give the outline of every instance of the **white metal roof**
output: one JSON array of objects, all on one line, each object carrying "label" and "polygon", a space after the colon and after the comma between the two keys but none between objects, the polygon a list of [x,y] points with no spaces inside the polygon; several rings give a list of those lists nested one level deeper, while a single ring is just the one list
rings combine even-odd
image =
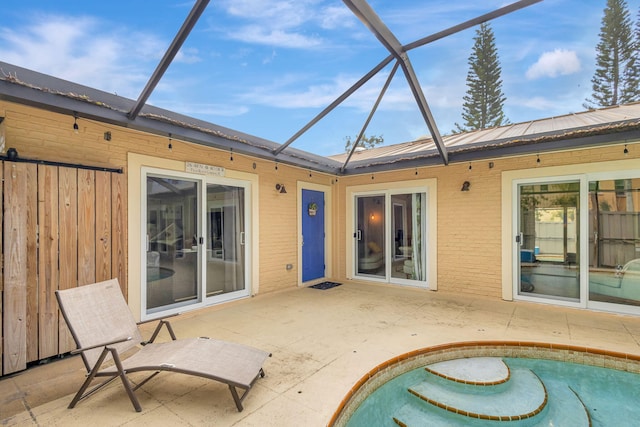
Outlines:
[{"label": "white metal roof", "polygon": [[[576,130],[587,129],[604,125],[609,126],[623,122],[640,120],[640,102],[629,104],[590,110],[526,122],[513,124],[470,132],[448,135],[443,137],[445,145],[448,149],[460,148],[479,143],[496,143],[525,138],[529,136],[554,135],[561,136]],[[433,141],[429,136],[412,141],[398,144],[376,147],[372,149],[360,150],[355,151],[351,160],[355,161],[378,160],[389,156],[418,154],[436,149]],[[342,153],[329,157],[334,160],[344,161],[348,153]]]}]

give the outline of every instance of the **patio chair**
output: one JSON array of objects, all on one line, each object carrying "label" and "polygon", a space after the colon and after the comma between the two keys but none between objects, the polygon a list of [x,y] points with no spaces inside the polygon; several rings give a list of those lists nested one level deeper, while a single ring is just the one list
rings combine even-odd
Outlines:
[{"label": "patio chair", "polygon": [[[120,289],[117,278],[106,281],[70,289],[56,291],[56,296],[63,315],[77,346],[73,354],[81,353],[87,372],[87,377],[69,405],[71,409],[81,400],[89,396],[119,377],[136,411],[142,410],[134,391],[163,370],[207,378],[227,384],[239,412],[243,410],[242,402],[258,378],[264,377],[263,365],[269,353],[249,346],[225,341],[205,338],[177,339],[168,320],[160,320],[149,341],[144,341]],[[153,372],[133,388],[127,374],[140,371]],[[172,340],[167,342],[153,343],[164,324]],[[86,391],[96,377],[107,377],[106,380]]]}]

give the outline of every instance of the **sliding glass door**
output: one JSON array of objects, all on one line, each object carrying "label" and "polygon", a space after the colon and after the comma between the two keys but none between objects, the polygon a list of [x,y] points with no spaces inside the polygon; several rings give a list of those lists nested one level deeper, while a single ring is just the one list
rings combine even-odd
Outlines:
[{"label": "sliding glass door", "polygon": [[378,279],[393,283],[403,283],[423,286],[426,282],[426,192],[397,192],[389,190],[381,194],[356,195],[354,203],[355,209],[354,237],[355,241],[355,274],[364,278]]},{"label": "sliding glass door", "polygon": [[146,306],[149,311],[158,311],[164,307],[189,305],[200,300],[198,285],[198,248],[197,243],[192,242],[192,236],[199,236],[198,224],[199,222],[197,206],[199,187],[198,181],[158,176],[148,175],[146,179],[147,200],[146,219],[147,240],[146,251]]},{"label": "sliding glass door", "polygon": [[589,181],[589,269],[588,292],[589,300],[597,304],[618,304],[640,306],[640,178],[632,179],[608,179]]},{"label": "sliding glass door", "polygon": [[245,194],[244,188],[210,183],[207,187],[207,228],[206,287],[206,296],[210,297],[238,292],[246,289],[245,276],[245,206],[244,202]]},{"label": "sliding glass door", "polygon": [[145,206],[144,231],[146,269],[142,270],[144,287],[143,292],[144,312],[148,315],[177,312],[187,306],[206,305],[249,295],[248,271],[250,267],[246,242],[248,218],[247,214],[248,184],[225,179],[183,174],[165,174],[161,172],[150,171],[144,174],[146,193],[143,201]]},{"label": "sliding glass door", "polygon": [[558,303],[625,313],[640,314],[640,179],[635,171],[585,174],[566,181],[561,179],[532,182],[516,182],[514,186],[517,192],[514,264],[516,273],[514,277],[516,295],[525,299],[551,299]]},{"label": "sliding glass door", "polygon": [[517,258],[517,267],[519,271],[518,293],[576,301],[580,299],[580,246],[579,241],[580,181],[569,181],[567,182],[552,182],[518,185],[519,202],[518,231],[516,238],[519,254]]}]

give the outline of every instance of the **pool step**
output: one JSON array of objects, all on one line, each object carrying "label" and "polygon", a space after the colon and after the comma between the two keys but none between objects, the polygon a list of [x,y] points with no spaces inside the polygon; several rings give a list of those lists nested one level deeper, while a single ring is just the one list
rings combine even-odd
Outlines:
[{"label": "pool step", "polygon": [[481,385],[495,385],[503,383],[509,380],[510,374],[509,368],[501,358],[497,357],[474,357],[457,359],[430,364],[424,369],[430,373],[457,382],[468,384]]},{"label": "pool step", "polygon": [[[566,427],[587,427],[591,426],[589,415],[579,399],[568,386],[556,391],[549,401],[544,410],[535,416],[527,419],[507,422],[509,427],[559,426]],[[481,427],[504,426],[504,422],[480,419],[473,419],[425,404],[421,404],[416,401],[400,408],[393,417],[395,424],[401,427],[419,427],[423,426],[436,427]]]},{"label": "pool step", "polygon": [[408,388],[407,392],[416,398],[399,409],[393,417],[393,421],[401,427],[428,426],[436,427],[465,426],[482,426],[505,425],[501,422],[508,421],[510,427],[529,427],[543,425],[559,425],[569,427],[590,427],[590,417],[580,398],[568,387],[554,387],[550,395],[538,376],[528,368],[510,368],[499,358],[472,358],[429,365],[426,369],[428,377]]},{"label": "pool step", "polygon": [[511,421],[530,418],[541,412],[545,407],[547,400],[546,389],[538,377],[529,369],[518,368],[511,370],[510,380],[501,386],[477,386],[465,384],[460,384],[449,381],[426,381],[409,388],[409,392],[422,400],[440,408],[469,417],[499,421]]}]

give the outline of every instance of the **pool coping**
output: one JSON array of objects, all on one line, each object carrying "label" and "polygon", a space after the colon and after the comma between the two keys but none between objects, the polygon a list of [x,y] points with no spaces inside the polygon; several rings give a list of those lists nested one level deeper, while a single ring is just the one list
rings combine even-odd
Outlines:
[{"label": "pool coping", "polygon": [[356,382],[342,400],[326,426],[331,427],[344,427],[361,402],[383,384],[399,375],[417,368],[423,367],[428,364],[461,358],[476,357],[509,357],[532,358],[569,362],[620,370],[640,374],[640,355],[606,350],[590,347],[565,344],[521,341],[465,341],[436,345],[411,351],[392,358],[376,366]]}]

